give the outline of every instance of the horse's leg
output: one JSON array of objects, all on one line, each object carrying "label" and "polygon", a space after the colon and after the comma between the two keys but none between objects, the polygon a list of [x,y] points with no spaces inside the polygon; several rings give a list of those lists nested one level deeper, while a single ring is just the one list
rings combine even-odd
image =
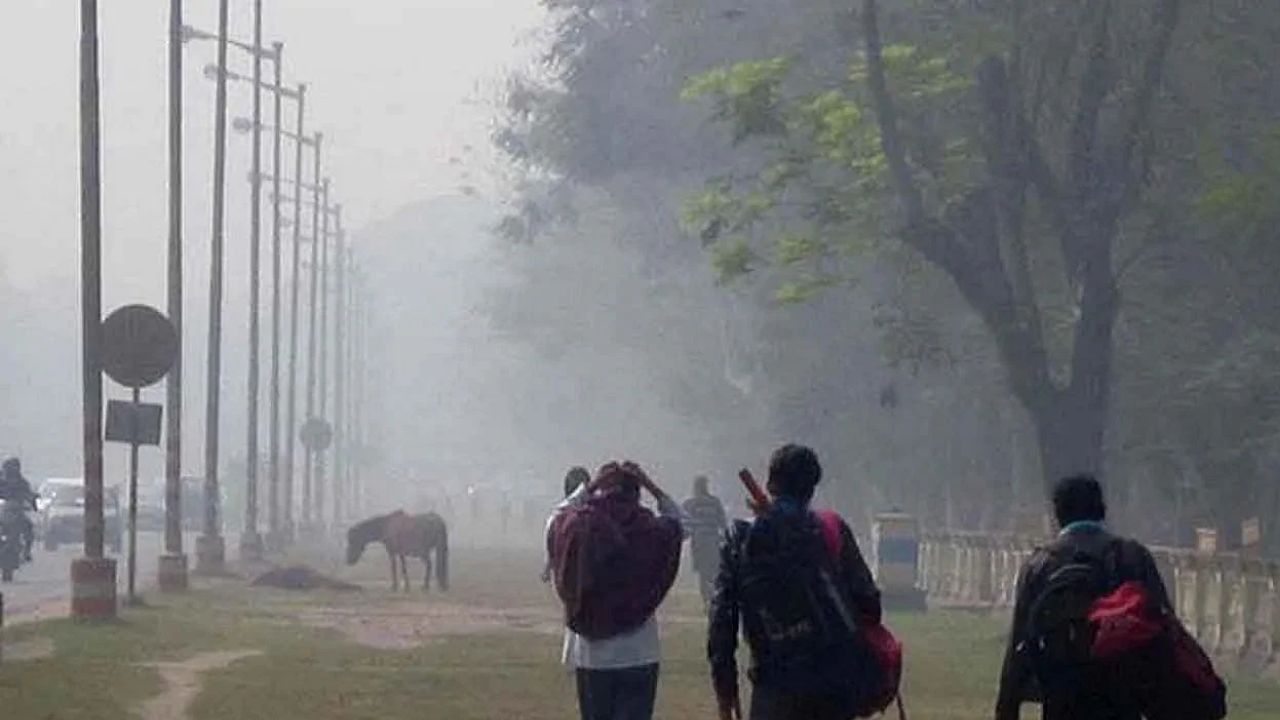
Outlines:
[{"label": "horse's leg", "polygon": [[423,553],[422,558],[424,566],[424,582],[423,586],[425,592],[430,590],[430,579],[432,571],[432,564],[430,552],[429,550]]},{"label": "horse's leg", "polygon": [[407,593],[410,592],[411,588],[408,571],[407,570],[407,554],[401,554],[400,557],[401,573],[403,581],[403,591]]},{"label": "horse's leg", "polygon": [[392,591],[394,592],[398,590],[398,575],[396,557],[390,548],[387,548],[387,552],[391,567],[392,587]]}]

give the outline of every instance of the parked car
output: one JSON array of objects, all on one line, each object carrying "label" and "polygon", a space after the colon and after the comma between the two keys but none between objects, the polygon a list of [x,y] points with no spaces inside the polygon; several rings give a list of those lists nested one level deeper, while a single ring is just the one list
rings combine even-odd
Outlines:
[{"label": "parked car", "polygon": [[[38,535],[46,551],[55,551],[61,544],[78,544],[83,541],[84,529],[84,483],[82,479],[48,479],[39,489],[38,514],[35,522]],[[119,553],[123,544],[123,525],[118,492],[114,487],[104,489],[104,539],[111,553]]]}]

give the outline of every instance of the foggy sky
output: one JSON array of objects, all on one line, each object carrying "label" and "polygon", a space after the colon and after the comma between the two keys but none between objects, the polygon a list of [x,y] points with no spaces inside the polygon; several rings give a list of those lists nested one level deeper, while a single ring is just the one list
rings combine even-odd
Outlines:
[{"label": "foggy sky", "polygon": [[[326,173],[334,178],[336,197],[345,204],[353,241],[358,243],[362,226],[423,198],[452,193],[459,184],[480,180],[449,159],[484,153],[490,108],[484,103],[505,70],[521,64],[531,53],[526,36],[540,15],[534,0],[382,0],[358,3],[317,0],[266,0],[265,42],[285,40],[286,83],[309,82],[309,129],[326,133]],[[0,2],[0,201],[5,220],[0,235],[0,292],[6,343],[0,365],[9,374],[0,385],[0,452],[22,452],[36,475],[79,474],[78,288],[79,256],[77,95],[78,3],[49,0]],[[163,0],[119,0],[100,3],[103,124],[104,312],[130,301],[164,307],[166,164],[165,128],[168,3]],[[200,71],[216,57],[212,42],[188,45],[185,72],[186,352],[185,466],[198,475],[204,398],[203,370],[208,256],[213,87]],[[247,294],[248,138],[229,134],[223,445],[230,454],[242,450],[246,322],[242,298]],[[217,3],[186,2],[187,24],[215,30]],[[232,0],[232,36],[251,38],[251,0]],[[248,115],[251,99],[247,86],[230,86],[230,117]],[[250,72],[249,57],[233,49],[228,57],[233,71]],[[148,471],[159,473],[159,452],[145,453]],[[107,397],[122,397],[122,390],[107,382]],[[269,123],[271,104],[264,95],[264,118]],[[160,387],[146,393],[159,402]]]}]

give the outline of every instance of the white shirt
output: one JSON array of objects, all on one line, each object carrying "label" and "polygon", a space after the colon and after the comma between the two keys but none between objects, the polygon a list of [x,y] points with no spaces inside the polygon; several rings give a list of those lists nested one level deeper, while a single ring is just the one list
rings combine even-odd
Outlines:
[{"label": "white shirt", "polygon": [[[606,639],[594,640],[582,636],[566,627],[562,652],[562,662],[567,666],[578,669],[605,670],[647,666],[660,663],[660,648],[658,626],[655,618],[651,616],[633,631]],[[661,516],[683,523],[683,513],[678,504],[667,496],[658,503],[658,511]],[[580,506],[586,503],[588,496],[585,483],[556,508],[556,514],[567,508]]]}]

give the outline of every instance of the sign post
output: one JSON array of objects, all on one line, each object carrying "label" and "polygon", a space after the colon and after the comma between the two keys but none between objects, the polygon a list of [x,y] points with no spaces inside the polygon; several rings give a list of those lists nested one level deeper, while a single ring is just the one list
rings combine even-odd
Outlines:
[{"label": "sign post", "polygon": [[113,401],[109,404],[105,439],[110,442],[125,443],[130,446],[129,483],[127,596],[129,605],[141,604],[136,592],[137,542],[138,455],[140,445],[159,445],[162,406],[141,403],[141,389],[156,383],[168,373],[179,352],[179,341],[173,324],[159,311],[144,305],[129,305],[116,310],[104,322],[102,328],[103,354],[103,370],[111,379],[132,390],[132,403]]}]

